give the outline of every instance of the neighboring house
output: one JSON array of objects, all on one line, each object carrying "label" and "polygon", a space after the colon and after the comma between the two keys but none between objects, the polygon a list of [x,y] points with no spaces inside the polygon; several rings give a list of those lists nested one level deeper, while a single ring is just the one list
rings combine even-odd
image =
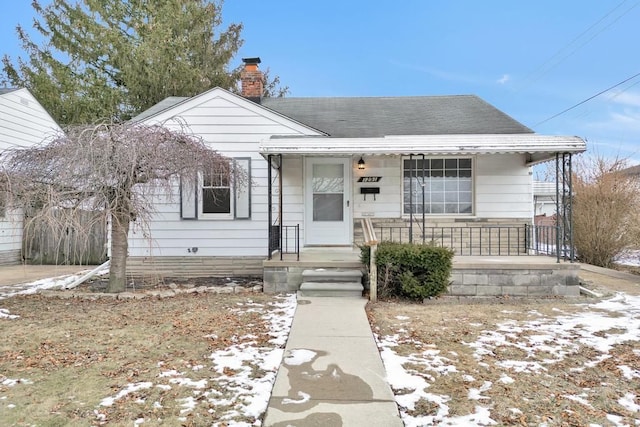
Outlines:
[{"label": "neighboring house", "polygon": [[634,175],[640,177],[640,165],[636,165],[631,167],[622,170],[623,173],[630,175]]},{"label": "neighboring house", "polygon": [[558,190],[555,182],[535,181],[533,183],[534,211],[534,215],[537,217],[542,216],[550,217],[555,215],[557,209],[556,202],[557,199],[556,194]]},{"label": "neighboring house", "polygon": [[[245,61],[242,97],[217,87],[192,98],[169,98],[133,119],[142,123],[189,129],[222,154],[235,159],[249,171],[252,183],[250,189],[235,189],[225,182],[201,182],[196,197],[184,197],[160,203],[147,233],[134,228],[129,237],[129,270],[133,275],[152,271],[167,275],[262,274],[263,261],[280,245],[273,240],[303,247],[350,247],[361,242],[360,219],[370,218],[376,227],[397,227],[417,237],[425,228],[523,227],[534,223],[532,165],[555,159],[557,153],[568,155],[586,150],[584,141],[577,137],[539,135],[476,96],[357,97],[351,98],[260,98],[262,86],[253,84],[261,78],[257,58]],[[219,204],[209,202],[208,192],[218,194]],[[527,251],[516,242],[516,251]]]},{"label": "neighboring house", "polygon": [[[24,148],[41,143],[46,139],[62,131],[59,126],[27,89],[14,89],[0,88],[0,152],[7,149]],[[20,263],[22,256],[23,216],[21,210],[6,206],[6,200],[0,200],[0,265]]]}]

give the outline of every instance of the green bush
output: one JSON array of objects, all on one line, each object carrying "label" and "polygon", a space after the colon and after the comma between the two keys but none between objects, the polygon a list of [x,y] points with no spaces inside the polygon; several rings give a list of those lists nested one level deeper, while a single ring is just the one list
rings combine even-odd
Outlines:
[{"label": "green bush", "polygon": [[[418,300],[439,295],[446,291],[452,267],[453,251],[447,248],[430,245],[422,245],[403,243],[382,242],[378,246],[376,257],[376,263],[378,271],[378,279],[377,288],[379,297],[401,297]],[[361,251],[361,261],[369,267],[370,251],[369,246],[362,246]]]}]

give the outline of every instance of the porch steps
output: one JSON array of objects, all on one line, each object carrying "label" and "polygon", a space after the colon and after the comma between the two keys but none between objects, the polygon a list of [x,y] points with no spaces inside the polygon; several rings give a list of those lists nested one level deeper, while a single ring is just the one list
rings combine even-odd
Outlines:
[{"label": "porch steps", "polygon": [[302,276],[302,283],[298,292],[298,297],[362,297],[363,289],[362,282],[362,272],[358,269],[320,269],[308,269],[303,271]]}]

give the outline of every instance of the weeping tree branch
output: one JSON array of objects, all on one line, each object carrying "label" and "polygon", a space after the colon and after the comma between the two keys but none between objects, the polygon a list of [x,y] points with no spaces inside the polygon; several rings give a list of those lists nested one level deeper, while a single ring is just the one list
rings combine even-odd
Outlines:
[{"label": "weeping tree branch", "polygon": [[195,182],[199,173],[207,173],[225,177],[239,185],[248,178],[245,171],[235,169],[233,162],[206,146],[202,140],[187,133],[184,129],[174,130],[158,125],[101,123],[96,125],[75,127],[38,146],[26,149],[10,150],[0,153],[0,190],[7,193],[10,205],[25,208],[29,213],[27,226],[37,220],[54,225],[56,229],[67,227],[82,229],[86,226],[77,222],[75,213],[81,210],[92,212],[90,222],[109,218],[111,222],[111,250],[112,258],[109,290],[115,292],[124,290],[129,226],[134,221],[146,229],[155,210],[155,203],[162,198],[176,198],[175,185],[179,176]]}]

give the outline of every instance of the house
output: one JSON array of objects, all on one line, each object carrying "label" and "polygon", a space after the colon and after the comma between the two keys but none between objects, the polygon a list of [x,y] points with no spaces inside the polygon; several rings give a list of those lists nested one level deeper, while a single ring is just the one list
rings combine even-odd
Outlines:
[{"label": "house", "polygon": [[[242,97],[217,87],[192,98],[168,98],[133,119],[140,122],[190,130],[223,154],[234,159],[250,173],[251,188],[234,188],[227,182],[201,182],[196,197],[179,197],[158,204],[158,213],[145,233],[135,228],[130,234],[128,267],[131,274],[186,275],[229,275],[264,274],[266,287],[273,291],[296,288],[300,283],[300,266],[268,264],[273,254],[300,253],[316,248],[330,248],[337,253],[362,242],[361,220],[370,220],[380,233],[379,238],[400,238],[414,241],[439,240],[444,244],[451,243],[460,255],[526,255],[526,227],[533,224],[533,188],[531,166],[542,162],[563,159],[586,149],[583,139],[576,137],[540,135],[474,95],[446,96],[326,98],[263,98],[258,58],[248,58],[242,76]],[[206,201],[210,190],[224,195],[217,204]]]},{"label": "house", "polygon": [[[27,89],[18,89],[0,88],[0,152],[10,149],[31,147],[62,131],[60,127]],[[0,193],[0,265],[20,263],[22,259],[23,216],[21,210],[8,207],[5,199]]]}]

